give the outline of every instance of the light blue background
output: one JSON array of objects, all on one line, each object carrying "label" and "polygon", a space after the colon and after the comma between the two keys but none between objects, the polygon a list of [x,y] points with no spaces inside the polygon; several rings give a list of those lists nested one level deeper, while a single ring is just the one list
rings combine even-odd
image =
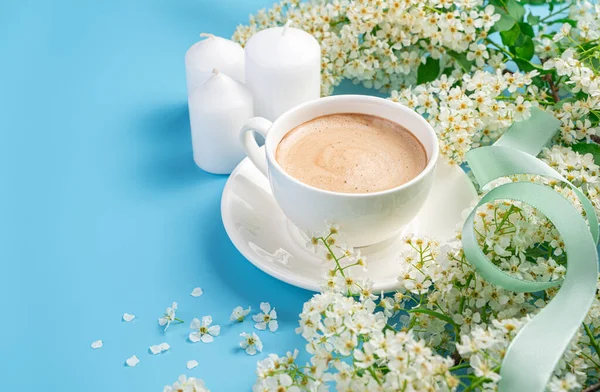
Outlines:
[{"label": "light blue background", "polygon": [[[311,293],[279,282],[256,269],[239,254],[227,237],[220,218],[220,196],[227,177],[207,174],[196,167],[192,158],[184,73],[184,53],[202,31],[229,37],[237,24],[246,23],[249,14],[273,2],[269,0],[57,0],[51,1],[3,0],[0,5],[0,305],[0,391],[158,391],[184,373],[204,379],[212,391],[249,391],[255,379],[255,363],[269,352],[284,353],[295,348],[304,349],[304,340],[294,333],[299,312]],[[260,332],[266,352],[250,357],[237,348],[241,332],[254,330],[251,320],[231,327],[227,318],[236,305],[257,307],[261,301],[269,301],[278,309],[280,328],[276,333]],[[221,335],[212,344],[186,342],[190,319],[210,314],[221,327]],[[172,301],[178,301],[184,325],[173,325],[165,335],[157,325],[157,319]],[[167,341],[172,347],[168,353],[152,357],[147,347]],[[134,353],[142,360],[136,368],[125,368],[124,361]],[[196,285],[204,288],[204,296],[195,299],[189,294]],[[131,324],[121,322],[124,311],[138,316]],[[92,351],[89,344],[98,339],[104,340],[104,348]],[[201,365],[188,372],[185,362],[195,358]]]}]

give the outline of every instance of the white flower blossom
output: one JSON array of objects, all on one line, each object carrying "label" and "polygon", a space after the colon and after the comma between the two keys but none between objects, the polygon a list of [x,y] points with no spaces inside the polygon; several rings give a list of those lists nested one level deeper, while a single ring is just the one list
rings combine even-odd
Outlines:
[{"label": "white flower blossom", "polygon": [[164,326],[164,328],[165,332],[173,321],[177,320],[176,317],[177,303],[173,302],[171,307],[169,307],[165,310],[165,314],[157,320],[160,326]]},{"label": "white flower blossom", "polygon": [[567,23],[564,23],[556,34],[554,35],[553,40],[556,42],[568,36],[571,30],[571,25]]},{"label": "white flower blossom", "polygon": [[251,334],[245,333],[239,334],[244,338],[240,343],[240,347],[245,350],[248,355],[254,355],[258,352],[262,352],[263,346],[262,342],[256,333],[252,332]]},{"label": "white flower blossom", "polygon": [[277,314],[275,308],[271,309],[271,305],[266,302],[261,302],[260,307],[262,313],[258,313],[252,316],[252,317],[255,322],[255,328],[261,330],[265,330],[268,326],[268,329],[272,332],[276,331],[278,328]]},{"label": "white flower blossom", "polygon": [[238,307],[234,308],[230,316],[230,321],[232,321],[243,322],[246,316],[250,313],[251,309],[251,306],[246,309],[240,306],[236,306]]},{"label": "white flower blossom", "polygon": [[201,321],[197,318],[193,319],[190,325],[190,329],[195,330],[189,334],[189,341],[196,343],[200,341],[204,343],[209,343],[213,341],[215,337],[219,335],[220,331],[220,325],[211,325],[213,320],[211,316],[204,316]]}]

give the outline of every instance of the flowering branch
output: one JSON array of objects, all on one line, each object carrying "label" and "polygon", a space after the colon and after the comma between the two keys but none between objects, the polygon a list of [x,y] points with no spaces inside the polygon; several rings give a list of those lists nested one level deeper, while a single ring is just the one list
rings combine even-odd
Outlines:
[{"label": "flowering branch", "polygon": [[553,79],[551,74],[547,74],[542,77],[548,82],[554,101],[556,103],[560,101],[559,92],[558,94],[558,89],[555,84],[554,85]]}]

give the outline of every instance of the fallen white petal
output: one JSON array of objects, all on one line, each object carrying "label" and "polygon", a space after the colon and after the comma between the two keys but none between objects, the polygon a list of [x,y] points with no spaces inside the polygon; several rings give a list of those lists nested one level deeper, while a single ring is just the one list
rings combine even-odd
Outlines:
[{"label": "fallen white petal", "polygon": [[198,362],[195,360],[189,360],[186,365],[187,369],[192,369],[198,366]]},{"label": "fallen white petal", "polygon": [[124,313],[122,317],[123,321],[127,322],[131,322],[134,318],[135,320],[135,315],[126,313]]},{"label": "fallen white petal", "polygon": [[214,341],[214,337],[209,334],[205,334],[200,336],[202,337],[200,338],[203,343],[209,343]]},{"label": "fallen white petal", "polygon": [[278,324],[277,320],[271,320],[268,325],[271,332],[275,332],[278,328]]},{"label": "fallen white petal", "polygon": [[127,359],[126,362],[127,366],[132,367],[134,367],[140,362],[137,356],[135,355],[133,355],[133,356]]},{"label": "fallen white petal", "polygon": [[156,355],[163,352],[168,351],[170,348],[170,346],[167,342],[156,345],[153,345],[149,347],[149,351],[150,350],[152,354]]},{"label": "fallen white petal", "polygon": [[94,341],[91,345],[91,348],[94,349],[98,349],[102,347],[103,345],[103,341],[101,340],[96,340],[98,341]]},{"label": "fallen white petal", "polygon": [[190,328],[194,330],[199,330],[200,326],[201,328],[201,323],[199,319],[198,318],[194,318],[190,324]]},{"label": "fallen white petal", "polygon": [[149,347],[149,349],[153,355],[155,355],[159,354],[162,350],[160,345],[153,345]]},{"label": "fallen white petal", "polygon": [[198,297],[202,295],[203,294],[203,290],[199,287],[195,287],[191,293],[191,296],[196,297]]}]

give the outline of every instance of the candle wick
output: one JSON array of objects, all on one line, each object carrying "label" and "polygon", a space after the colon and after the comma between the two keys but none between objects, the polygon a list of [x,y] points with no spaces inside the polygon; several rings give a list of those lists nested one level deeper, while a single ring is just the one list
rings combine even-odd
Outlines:
[{"label": "candle wick", "polygon": [[287,20],[287,21],[283,28],[282,35],[283,36],[285,36],[287,32],[288,28],[291,24],[292,22],[291,20]]},{"label": "candle wick", "polygon": [[212,34],[208,33],[200,33],[199,36],[203,38],[214,38],[216,37]]},{"label": "candle wick", "polygon": [[214,68],[212,72],[214,75],[219,75],[220,73],[220,71],[216,68]]}]

